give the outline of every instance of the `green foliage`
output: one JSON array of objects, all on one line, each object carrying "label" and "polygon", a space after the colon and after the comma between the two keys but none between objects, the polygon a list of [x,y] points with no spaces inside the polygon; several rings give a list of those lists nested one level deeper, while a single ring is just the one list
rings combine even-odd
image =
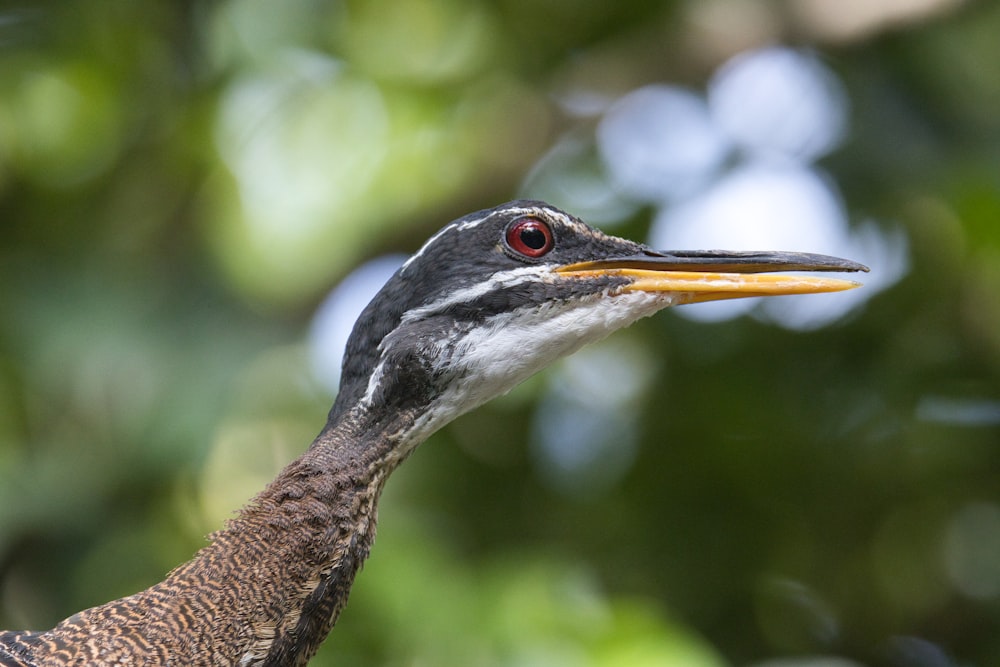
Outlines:
[{"label": "green foliage", "polygon": [[[47,627],[73,612],[151,584],[180,562],[319,431],[330,399],[312,376],[302,341],[319,299],[359,261],[385,252],[412,251],[439,225],[463,213],[514,197],[534,163],[564,135],[579,140],[577,169],[595,188],[606,175],[591,154],[594,117],[566,110],[569,94],[582,88],[607,101],[648,82],[680,82],[697,89],[730,54],[776,40],[810,44],[844,82],[852,107],[852,136],[823,164],[839,186],[852,220],[882,219],[908,240],[909,270],[902,281],[832,327],[795,334],[746,317],[722,324],[693,323],[668,313],[619,334],[593,361],[634,353],[641,380],[610,443],[631,447],[605,475],[555,478],[538,452],[536,423],[547,418],[553,387],[584,382],[563,365],[449,427],[420,449],[388,484],[375,551],[317,664],[402,665],[706,666],[786,659],[788,664],[907,664],[996,664],[1000,655],[1000,299],[1000,12],[995,3],[971,3],[913,23],[883,24],[850,35],[779,3],[715,0],[699,3],[460,2],[456,0],[132,3],[102,0],[8,4],[0,10],[0,601],[0,627]],[[642,238],[650,212],[622,198],[617,233]]]}]

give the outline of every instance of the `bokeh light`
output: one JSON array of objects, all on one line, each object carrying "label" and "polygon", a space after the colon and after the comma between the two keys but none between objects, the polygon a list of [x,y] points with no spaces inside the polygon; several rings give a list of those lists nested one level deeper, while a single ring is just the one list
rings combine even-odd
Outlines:
[{"label": "bokeh light", "polygon": [[712,124],[705,101],[699,95],[671,86],[657,85],[642,88],[625,95],[608,110],[597,128],[597,142],[614,184],[629,195],[647,201],[667,201],[693,193],[705,183],[726,157],[729,146],[724,137]]},{"label": "bokeh light", "polygon": [[327,297],[315,313],[310,329],[309,344],[312,370],[323,386],[332,394],[336,394],[340,381],[341,365],[347,342],[355,322],[363,310],[387,281],[402,265],[407,257],[400,255],[390,255],[377,258],[366,262],[346,276]]},{"label": "bokeh light", "polygon": [[847,131],[847,99],[840,83],[832,72],[820,63],[814,55],[790,49],[777,47],[739,54],[716,72],[709,83],[707,93],[708,104],[715,126],[747,153],[758,157],[796,160],[809,163],[829,153],[841,143]]},{"label": "bokeh light", "polygon": [[997,556],[1000,552],[1000,506],[992,503],[973,503],[959,510],[949,523],[944,549],[944,554],[947,571],[955,585],[962,593],[971,597],[986,600],[1000,598],[1000,560]]},{"label": "bokeh light", "polygon": [[547,384],[532,421],[532,447],[536,463],[543,478],[557,490],[570,496],[589,498],[597,497],[620,480],[634,461],[638,440],[637,417],[642,397],[655,377],[657,365],[651,353],[630,338],[616,338],[586,348],[556,365],[547,375]]},{"label": "bokeh light", "polygon": [[542,200],[568,211],[591,224],[611,229],[635,212],[636,206],[634,201],[624,196],[610,181],[607,171],[592,140],[576,135],[570,135],[562,138],[537,162],[525,178],[520,190],[520,197]]},{"label": "bokeh light", "polygon": [[352,258],[344,237],[364,233],[353,221],[369,219],[367,193],[375,180],[386,156],[389,119],[381,91],[371,82],[345,72],[340,62],[316,54],[298,53],[286,59],[283,68],[271,74],[250,75],[234,83],[222,97],[215,135],[219,153],[231,175],[236,197],[231,200],[228,188],[220,188],[215,223],[219,246],[234,274],[252,292],[277,295],[312,286],[333,267],[341,266]]},{"label": "bokeh light", "polygon": [[[838,147],[847,130],[847,100],[835,75],[810,54],[788,48],[770,48],[739,55],[723,65],[711,79],[706,103],[696,94],[665,86],[643,88],[628,94],[609,110],[596,131],[602,156],[617,189],[660,208],[650,233],[650,244],[659,249],[797,250],[849,257],[874,267],[874,273],[862,277],[867,289],[818,298],[788,298],[765,301],[762,312],[767,320],[790,328],[809,329],[834,321],[898,280],[906,271],[907,242],[901,233],[884,233],[875,225],[863,224],[852,230],[844,204],[828,176],[811,163]],[[721,321],[755,310],[757,300],[738,300],[703,304],[679,309],[683,316],[702,321]]]}]

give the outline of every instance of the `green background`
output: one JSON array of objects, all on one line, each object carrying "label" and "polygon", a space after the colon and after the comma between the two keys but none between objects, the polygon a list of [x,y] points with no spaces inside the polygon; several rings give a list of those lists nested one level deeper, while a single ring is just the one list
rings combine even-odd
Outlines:
[{"label": "green background", "polygon": [[[319,665],[512,666],[794,665],[991,665],[1000,662],[1000,18],[1000,2],[945,3],[935,13],[845,33],[807,10],[816,2],[729,0],[698,2],[459,0],[136,2],[33,1],[0,3],[0,628],[46,628],[77,610],[146,588],[183,560],[319,431],[332,398],[311,373],[306,341],[312,314],[327,292],[358,263],[387,252],[413,252],[435,229],[461,214],[514,198],[532,166],[565,133],[592,136],[594,119],[573,117],[553,100],[581,84],[613,99],[645,83],[675,83],[702,91],[715,68],[739,51],[774,43],[810,48],[842,80],[851,104],[847,143],[820,163],[839,187],[852,220],[875,219],[907,238],[909,270],[900,281],[831,327],[793,332],[748,317],[717,324],[695,323],[668,312],[618,333],[602,349],[607,357],[642,349],[651,372],[628,418],[641,439],[621,475],[597,491],[547,478],[528,446],[556,368],[439,432],[394,475],[383,498],[379,539],[340,622],[315,661]],[[653,212],[639,204],[614,233],[643,240]]]}]

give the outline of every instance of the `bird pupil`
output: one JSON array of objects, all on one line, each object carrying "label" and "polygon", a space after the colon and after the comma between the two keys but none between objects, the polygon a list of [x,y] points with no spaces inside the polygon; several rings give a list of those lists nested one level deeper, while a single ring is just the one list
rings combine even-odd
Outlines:
[{"label": "bird pupil", "polygon": [[547,241],[545,233],[535,225],[530,225],[523,227],[520,233],[520,240],[528,247],[535,250],[538,250],[544,247]]}]

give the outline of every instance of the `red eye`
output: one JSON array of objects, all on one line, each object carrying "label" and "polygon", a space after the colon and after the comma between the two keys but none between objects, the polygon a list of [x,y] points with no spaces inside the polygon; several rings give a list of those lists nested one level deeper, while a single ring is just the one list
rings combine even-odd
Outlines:
[{"label": "red eye", "polygon": [[516,220],[507,227],[506,238],[507,245],[516,252],[530,258],[537,258],[543,256],[551,250],[554,244],[552,233],[548,225],[535,218],[525,217]]}]

